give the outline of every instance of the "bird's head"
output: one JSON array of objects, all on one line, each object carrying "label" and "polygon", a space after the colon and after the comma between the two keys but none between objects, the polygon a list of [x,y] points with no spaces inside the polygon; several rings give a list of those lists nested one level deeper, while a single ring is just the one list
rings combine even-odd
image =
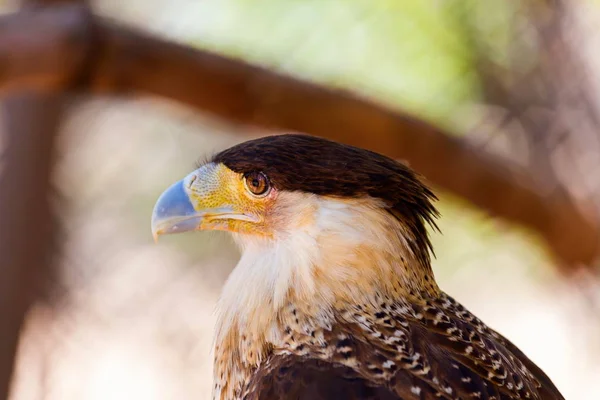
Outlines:
[{"label": "bird's head", "polygon": [[[434,224],[436,211],[432,204],[435,197],[410,168],[385,156],[366,150],[307,135],[290,134],[262,138],[241,143],[222,152],[165,191],[157,201],[152,218],[154,236],[198,230],[223,230],[231,232],[244,251],[237,269],[253,269],[239,280],[259,279],[271,282],[269,287],[274,291],[311,285],[313,277],[329,275],[335,281],[356,280],[372,271],[375,280],[386,281],[385,277],[376,274],[382,263],[377,257],[382,259],[407,281],[411,279],[418,290],[419,280],[433,280],[430,270],[431,247],[426,228],[426,224]],[[300,284],[293,277],[303,277]],[[324,268],[320,273],[314,264]],[[288,284],[279,284],[283,278]],[[349,272],[350,265],[357,267]]]},{"label": "bird's head", "polygon": [[322,197],[343,203],[371,200],[373,208],[379,208],[402,224],[408,247],[417,258],[424,262],[429,262],[430,245],[425,224],[432,224],[437,213],[431,202],[436,197],[407,166],[374,152],[307,135],[289,134],[266,137],[241,143],[220,153],[165,191],[156,203],[152,218],[152,230],[156,240],[160,235],[199,230],[222,230],[237,233],[252,238],[272,240],[291,235],[303,225],[314,223],[317,202],[310,201]]}]

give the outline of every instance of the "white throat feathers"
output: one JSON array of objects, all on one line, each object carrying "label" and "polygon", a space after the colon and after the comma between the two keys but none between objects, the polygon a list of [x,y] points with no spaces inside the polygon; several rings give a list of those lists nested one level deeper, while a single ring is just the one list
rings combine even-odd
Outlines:
[{"label": "white throat feathers", "polygon": [[[400,221],[387,212],[382,201],[372,198],[350,199],[317,196],[299,192],[280,192],[274,237],[261,237],[253,235],[234,234],[234,239],[241,248],[242,256],[223,288],[217,309],[218,315],[216,341],[221,343],[231,328],[262,336],[273,327],[280,310],[291,302],[304,305],[307,312],[314,312],[321,323],[327,325],[337,305],[358,304],[376,300],[367,298],[377,291],[388,294],[403,295],[398,291],[422,291],[423,275],[431,272],[412,268],[414,258],[406,242],[405,229]],[[437,290],[431,278],[427,284]]]}]

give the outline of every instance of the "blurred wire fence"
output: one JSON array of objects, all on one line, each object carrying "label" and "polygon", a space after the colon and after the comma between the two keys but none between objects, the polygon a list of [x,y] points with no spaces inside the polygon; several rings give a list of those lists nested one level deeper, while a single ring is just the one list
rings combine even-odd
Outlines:
[{"label": "blurred wire fence", "polygon": [[[102,14],[170,38],[220,51],[336,87],[345,87],[420,116],[469,140],[475,149],[489,150],[529,170],[539,191],[553,196],[558,189],[592,215],[600,211],[599,46],[600,5],[566,0],[513,2],[439,1],[324,1],[286,2],[275,0],[184,1],[98,0],[92,5]],[[211,391],[213,307],[221,286],[236,262],[238,254],[226,234],[204,233],[166,238],[154,245],[148,224],[154,202],[164,188],[193,169],[195,161],[259,133],[156,100],[72,97],[57,143],[51,202],[59,218],[54,230],[54,259],[59,271],[47,284],[49,296],[41,297],[28,313],[18,352],[11,399],[208,399]],[[441,286],[518,345],[547,372],[568,399],[599,399],[600,395],[600,285],[593,275],[599,266],[587,264],[584,277],[565,279],[534,235],[483,214],[449,193],[441,193],[442,235],[434,235],[437,257],[434,267]],[[6,136],[0,136],[0,150],[6,145]],[[0,160],[0,171],[4,171],[5,154]]]}]

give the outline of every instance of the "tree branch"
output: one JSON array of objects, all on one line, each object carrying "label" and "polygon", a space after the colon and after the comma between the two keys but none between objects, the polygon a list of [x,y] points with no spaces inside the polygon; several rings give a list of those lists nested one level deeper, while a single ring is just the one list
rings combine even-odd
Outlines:
[{"label": "tree branch", "polygon": [[[396,158],[406,159],[433,183],[467,200],[491,214],[526,226],[538,232],[561,261],[569,265],[590,264],[600,256],[600,233],[597,217],[584,214],[568,197],[548,197],[537,193],[527,172],[487,153],[472,149],[468,144],[431,125],[347,92],[323,87],[219,55],[163,40],[119,26],[105,19],[89,17],[94,29],[89,29],[73,9],[65,7],[30,14],[5,17],[0,26],[0,65],[9,64],[0,75],[0,90],[30,87],[55,91],[64,89],[63,83],[87,77],[86,85],[81,87],[92,93],[107,93],[121,95],[136,93],[155,95],[175,100],[234,122],[278,130],[306,132],[374,150]],[[80,36],[87,33],[87,44]],[[19,30],[13,22],[19,18]],[[93,51],[86,50],[87,45],[93,45]],[[63,65],[56,60],[65,60]]]},{"label": "tree branch", "polygon": [[[59,128],[64,109],[64,100],[59,94],[21,93],[10,96],[3,101],[4,117],[7,142],[4,151],[4,167],[0,181],[0,272],[0,315],[4,316],[0,327],[0,395],[4,400],[9,397],[14,365],[21,329],[30,306],[43,294],[55,274],[52,261],[52,247],[56,233],[56,226],[50,207],[51,179],[54,151],[54,139]],[[79,69],[75,67],[87,58],[84,51],[71,51],[73,47],[87,46],[87,39],[79,43],[77,37],[61,35],[76,33],[73,27],[88,29],[84,9],[80,7],[70,12],[41,12],[25,11],[1,22],[2,37],[0,44],[0,75],[19,75],[36,78],[36,61],[15,48],[4,47],[26,43],[29,48],[38,50],[45,67],[57,72],[44,76],[49,80],[41,85],[39,81],[33,86],[44,86],[51,82],[66,90],[72,85],[64,78],[76,77]],[[58,0],[29,0],[23,2],[23,7],[29,9],[50,4],[56,4]],[[65,43],[64,54],[54,54],[55,46],[46,46],[49,40],[54,43]],[[2,60],[8,51],[12,60],[4,65]],[[66,31],[61,23],[72,28]],[[18,78],[11,82],[18,84]],[[65,60],[56,56],[65,56]]]},{"label": "tree branch", "polygon": [[54,232],[49,203],[50,181],[50,174],[52,163],[54,132],[59,123],[60,107],[53,96],[42,98],[32,93],[12,96],[4,101],[5,126],[8,140],[4,156],[4,169],[0,182],[0,262],[1,275],[0,281],[0,313],[4,321],[0,324],[0,396],[7,398],[20,331],[26,313],[31,303],[38,295],[48,277],[52,274],[48,269],[50,264],[51,237]]}]

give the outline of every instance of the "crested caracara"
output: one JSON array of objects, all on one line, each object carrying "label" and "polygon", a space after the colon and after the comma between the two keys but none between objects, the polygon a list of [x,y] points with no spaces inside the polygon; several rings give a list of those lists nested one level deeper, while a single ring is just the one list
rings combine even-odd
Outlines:
[{"label": "crested caracara", "polygon": [[225,150],[165,191],[157,201],[151,222],[154,236],[196,230],[229,230],[243,254],[224,286],[218,305],[214,368],[213,399],[528,399],[551,400],[564,399],[548,377],[512,343],[487,326],[437,286],[430,263],[431,246],[426,227],[435,224],[436,210],[431,202],[436,198],[412,169],[380,154],[315,137],[302,135],[280,135],[249,141]]}]

